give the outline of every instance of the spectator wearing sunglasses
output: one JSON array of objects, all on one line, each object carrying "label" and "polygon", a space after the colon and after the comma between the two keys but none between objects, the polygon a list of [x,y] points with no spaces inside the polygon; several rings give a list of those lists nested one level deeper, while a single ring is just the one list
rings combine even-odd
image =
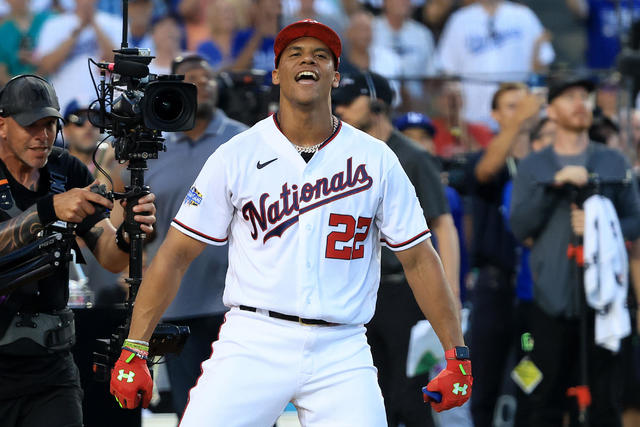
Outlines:
[{"label": "spectator wearing sunglasses", "polygon": [[[88,107],[81,104],[78,100],[74,99],[67,106],[65,110],[64,117],[65,124],[63,128],[63,133],[65,144],[71,154],[83,162],[89,169],[94,177],[104,183],[108,180],[98,171],[92,161],[92,156],[100,140],[100,135],[99,130],[90,123],[88,119]],[[115,161],[113,150],[108,143],[101,145],[96,154],[96,161],[103,167],[108,166],[112,166]]]}]

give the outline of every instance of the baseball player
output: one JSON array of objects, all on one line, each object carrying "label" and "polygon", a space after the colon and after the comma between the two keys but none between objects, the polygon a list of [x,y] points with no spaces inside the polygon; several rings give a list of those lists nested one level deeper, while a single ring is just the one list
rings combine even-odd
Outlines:
[{"label": "baseball player", "polygon": [[302,426],[387,426],[384,407],[363,325],[373,317],[380,274],[380,253],[382,243],[397,252],[418,303],[435,328],[450,360],[446,368],[427,386],[429,395],[441,402],[432,404],[438,411],[463,404],[471,396],[471,368],[453,300],[438,257],[428,239],[430,233],[414,191],[395,155],[384,143],[340,121],[331,114],[330,91],[339,84],[338,62],[341,51],[341,40],[331,28],[309,19],[286,26],[275,39],[273,83],[280,86],[280,110],[224,144],[208,159],[174,219],[172,227],[147,272],[137,297],[129,337],[112,372],[111,391],[123,407],[148,406],[152,387],[145,359],[153,329],[176,293],[184,270],[207,244],[229,244],[229,266],[223,300],[230,309],[191,395],[180,426],[272,426],[289,401],[296,406]]}]

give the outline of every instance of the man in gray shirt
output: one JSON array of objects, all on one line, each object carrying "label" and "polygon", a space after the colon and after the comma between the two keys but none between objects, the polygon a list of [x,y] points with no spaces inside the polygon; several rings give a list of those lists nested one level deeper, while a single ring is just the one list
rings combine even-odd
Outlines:
[{"label": "man in gray shirt", "polygon": [[[554,83],[549,87],[548,102],[548,115],[557,125],[556,136],[552,145],[529,156],[521,162],[514,184],[511,208],[511,227],[516,237],[521,241],[533,240],[530,262],[534,283],[534,305],[531,318],[531,332],[535,342],[530,358],[545,376],[529,397],[531,426],[561,425],[566,403],[567,388],[579,384],[580,322],[580,308],[584,292],[575,262],[568,259],[567,250],[573,236],[582,237],[584,230],[584,212],[579,205],[588,195],[589,175],[597,174],[604,182],[600,187],[600,194],[610,199],[615,207],[625,240],[634,240],[640,236],[640,201],[635,180],[626,185],[613,184],[613,181],[623,182],[631,166],[620,152],[589,141],[588,132],[592,117],[589,95],[594,86],[589,80],[574,79]],[[587,382],[591,391],[590,424],[600,426],[621,426],[621,377],[619,355],[594,344],[594,311],[587,307],[587,345],[586,354],[588,363]]]},{"label": "man in gray shirt", "polygon": [[[195,128],[189,131],[169,134],[166,141],[167,151],[156,160],[150,162],[146,182],[156,194],[157,213],[156,238],[146,247],[149,260],[157,252],[167,233],[171,222],[188,193],[191,186],[208,157],[221,145],[237,134],[247,129],[245,125],[227,117],[222,110],[217,109],[218,89],[213,71],[205,60],[198,55],[190,54],[174,59],[171,73],[185,75],[185,81],[196,85],[198,90]],[[180,418],[186,405],[189,391],[195,384],[200,372],[200,364],[211,355],[211,343],[217,339],[217,335],[227,309],[221,302],[227,268],[227,247],[209,245],[187,270],[177,295],[164,314],[163,320],[174,324],[190,326],[191,335],[180,355],[167,355],[167,363],[174,409]]]}]

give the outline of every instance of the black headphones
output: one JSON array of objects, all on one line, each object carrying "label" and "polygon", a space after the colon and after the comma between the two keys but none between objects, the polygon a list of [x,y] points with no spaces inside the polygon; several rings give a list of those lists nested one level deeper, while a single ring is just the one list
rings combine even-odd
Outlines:
[{"label": "black headphones", "polygon": [[[50,85],[51,85],[47,80],[40,76],[33,74],[22,74],[12,77],[0,90],[0,116],[5,117],[9,116],[11,113],[5,110],[8,108],[2,102],[2,98],[5,91],[9,85],[13,82],[22,78],[33,77],[42,81]],[[56,133],[60,132],[63,126],[62,119],[56,117]]]},{"label": "black headphones", "polygon": [[373,78],[370,71],[364,71],[363,73],[368,89],[370,97],[370,109],[373,114],[379,114],[385,111],[386,107],[383,102],[378,99]]}]

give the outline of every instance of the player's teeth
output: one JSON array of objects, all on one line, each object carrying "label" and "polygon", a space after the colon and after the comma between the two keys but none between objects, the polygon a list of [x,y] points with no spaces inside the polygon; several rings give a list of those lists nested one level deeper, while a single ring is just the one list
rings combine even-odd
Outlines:
[{"label": "player's teeth", "polygon": [[297,80],[301,79],[301,78],[306,76],[311,77],[315,80],[316,80],[315,74],[311,72],[309,72],[303,71],[305,72],[300,72],[297,76]]}]

